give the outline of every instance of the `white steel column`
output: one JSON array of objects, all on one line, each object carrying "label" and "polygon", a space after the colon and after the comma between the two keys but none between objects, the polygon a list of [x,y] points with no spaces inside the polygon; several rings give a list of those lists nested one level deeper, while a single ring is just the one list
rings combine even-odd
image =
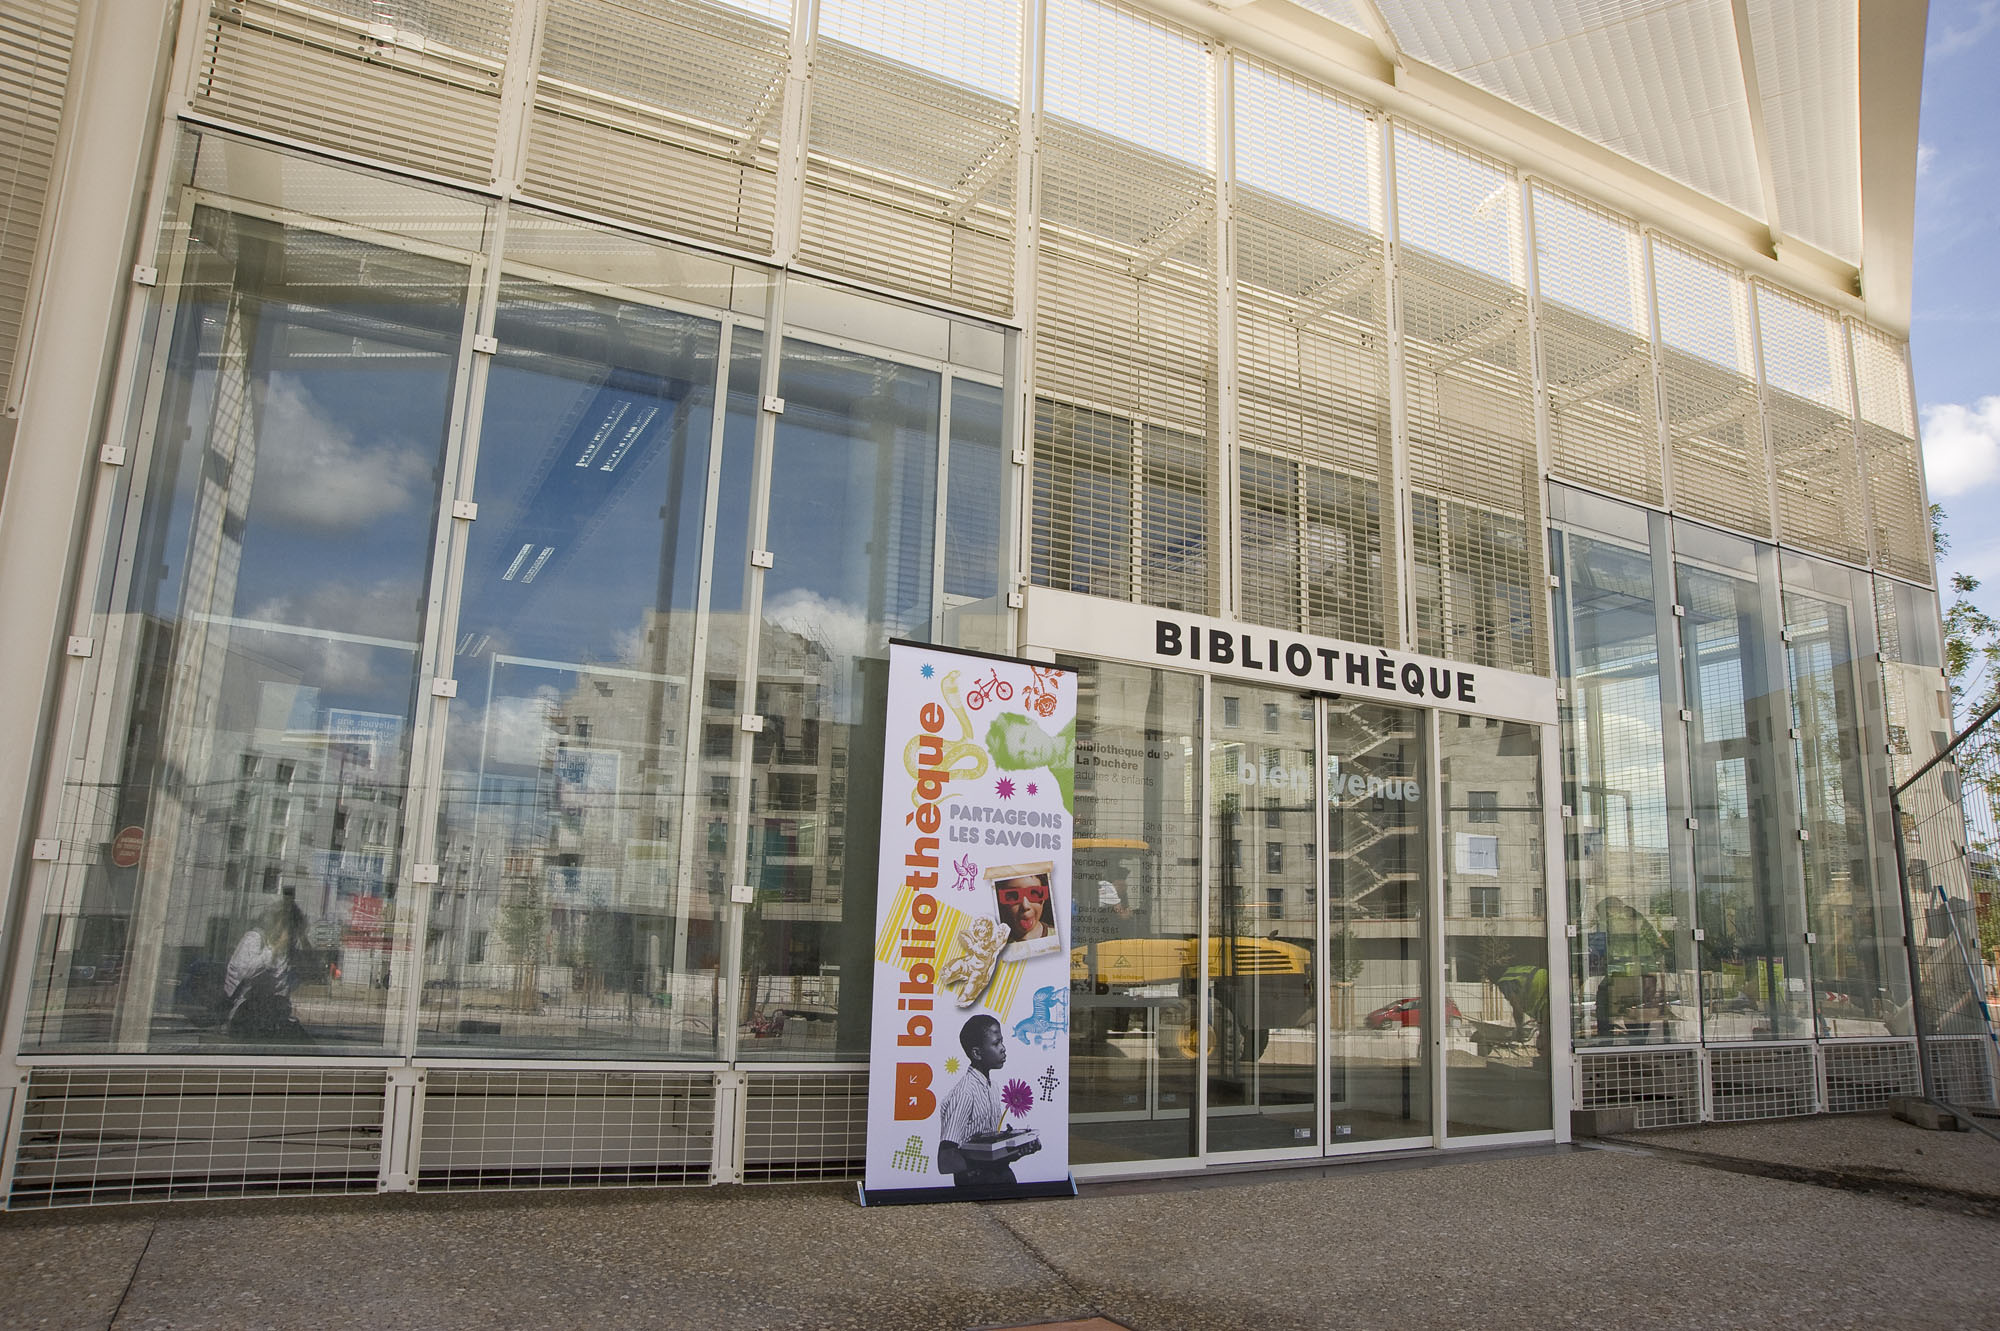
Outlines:
[{"label": "white steel column", "polygon": [[68,672],[85,664],[63,652],[83,528],[98,466],[96,446],[109,416],[101,407],[114,374],[119,335],[132,289],[134,247],[144,219],[157,203],[146,186],[157,135],[156,111],[173,48],[173,5],[164,0],[89,3],[80,20],[68,108],[73,117],[45,231],[44,287],[62,298],[43,303],[26,337],[27,353],[18,393],[20,412],[0,515],[0,674],[9,683],[0,707],[0,808],[0,845],[8,854],[5,921],[14,921],[30,874],[29,841],[55,834],[53,808],[35,824],[36,783],[53,729],[49,700],[58,695]]},{"label": "white steel column", "polygon": [[1234,55],[1227,46],[1212,46],[1215,115],[1213,122],[1216,200],[1215,249],[1216,302],[1218,478],[1212,544],[1217,572],[1218,602],[1223,618],[1240,618],[1242,601],[1237,570],[1239,503],[1237,493],[1240,478],[1235,256],[1233,241],[1234,121]]},{"label": "white steel column", "polygon": [[1382,165],[1385,326],[1392,465],[1389,475],[1380,477],[1386,508],[1391,515],[1391,539],[1387,562],[1394,571],[1400,605],[1398,631],[1394,645],[1410,651],[1414,646],[1415,570],[1411,550],[1411,521],[1408,476],[1409,444],[1398,267],[1400,231],[1394,144],[1395,126],[1387,117],[1377,117]]}]

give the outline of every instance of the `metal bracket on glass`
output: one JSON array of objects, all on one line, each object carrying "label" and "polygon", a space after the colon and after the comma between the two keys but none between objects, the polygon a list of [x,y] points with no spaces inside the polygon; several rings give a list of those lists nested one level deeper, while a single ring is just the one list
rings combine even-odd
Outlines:
[{"label": "metal bracket on glass", "polygon": [[1559,588],[1563,585],[1560,575],[1554,573],[1550,573],[1547,579],[1549,588]]},{"label": "metal bracket on glass", "polygon": [[126,446],[114,444],[106,444],[100,450],[100,461],[108,465],[121,466],[125,464],[127,456]]},{"label": "metal bracket on glass", "polygon": [[1559,702],[1567,701],[1567,692],[1566,687],[1558,686],[1556,690],[1556,697]]},{"label": "metal bracket on glass", "polygon": [[750,564],[754,567],[768,570],[774,568],[775,558],[774,553],[769,550],[757,550],[750,555]]},{"label": "metal bracket on glass", "polygon": [[1686,827],[1691,830],[1698,830],[1699,826],[1699,819],[1690,817],[1686,819]]},{"label": "metal bracket on glass", "polygon": [[1807,944],[1816,944],[1817,940],[1816,933],[1809,931],[1804,934],[1804,939]]},{"label": "metal bracket on glass", "polygon": [[1015,448],[1012,452],[1012,460],[1015,465],[1025,466],[1028,460],[1026,448]]},{"label": "metal bracket on glass", "polygon": [[1579,936],[1579,926],[1574,923],[1570,923],[1565,926],[1565,932],[1567,937],[1575,938]]},{"label": "metal bracket on glass", "polygon": [[1705,931],[1700,928],[1694,928],[1692,931],[1694,941],[1699,942],[1705,941]]},{"label": "metal bracket on glass", "polygon": [[136,284],[148,287],[156,286],[158,282],[158,271],[156,267],[144,265],[135,265],[132,272],[132,279]]},{"label": "metal bracket on glass", "polygon": [[1561,807],[1561,817],[1567,819],[1573,817],[1573,809],[1571,805],[1564,803]]},{"label": "metal bracket on glass", "polygon": [[1810,840],[1810,830],[1805,828],[1800,828],[1797,833],[1799,841],[1804,842]]},{"label": "metal bracket on glass", "polygon": [[764,717],[759,714],[740,714],[740,730],[749,733],[761,733],[764,728]]},{"label": "metal bracket on glass", "polygon": [[500,347],[496,336],[480,334],[473,337],[473,350],[477,353],[489,355],[497,354]]},{"label": "metal bracket on glass", "polygon": [[94,653],[94,639],[86,636],[73,635],[68,637],[66,645],[66,652],[69,656],[79,658],[88,658]]},{"label": "metal bracket on glass", "polygon": [[1020,609],[1025,603],[1025,599],[1023,593],[1018,592],[1010,592],[1007,597],[1007,604],[1009,608],[1016,609]]},{"label": "metal bracket on glass", "polygon": [[1793,632],[1789,627],[1781,629],[1780,636],[1782,642],[1789,643],[1793,642]]},{"label": "metal bracket on glass", "polygon": [[1684,605],[1680,604],[1675,604],[1672,608],[1672,614],[1676,617],[1684,617],[1686,614],[1686,609]]},{"label": "metal bracket on glass", "polygon": [[736,884],[730,886],[730,899],[732,904],[743,905],[753,904],[755,894],[753,885],[743,884]]},{"label": "metal bracket on glass", "polygon": [[468,521],[473,521],[477,519],[479,507],[476,501],[466,500],[455,500],[452,504],[452,518]]},{"label": "metal bracket on glass", "polygon": [[1802,738],[1801,729],[1795,725],[1789,729],[1789,738],[1796,740]]},{"label": "metal bracket on glass", "polygon": [[32,859],[36,861],[54,862],[60,858],[60,840],[52,838],[35,839],[32,846]]},{"label": "metal bracket on glass", "polygon": [[786,400],[780,396],[774,395],[768,395],[763,400],[762,406],[764,411],[777,415],[784,414],[786,409]]},{"label": "metal bracket on glass", "polygon": [[438,677],[433,679],[432,692],[434,696],[447,699],[456,697],[458,690],[458,682],[454,679]]},{"label": "metal bracket on glass", "polygon": [[1693,713],[1691,709],[1686,708],[1682,708],[1679,713],[1681,721],[1690,722],[1693,720]]},{"label": "metal bracket on glass", "polygon": [[436,864],[417,864],[412,866],[411,875],[411,882],[418,884],[437,884],[440,880],[440,867]]}]

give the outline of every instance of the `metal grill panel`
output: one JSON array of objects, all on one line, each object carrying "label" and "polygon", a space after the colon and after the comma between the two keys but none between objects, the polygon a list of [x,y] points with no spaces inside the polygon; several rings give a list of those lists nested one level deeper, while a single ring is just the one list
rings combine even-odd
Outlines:
[{"label": "metal grill panel", "polygon": [[1781,529],[1785,543],[1857,562],[1865,562],[1868,556],[1866,527],[1856,520],[1861,511],[1852,422],[1847,418],[1771,388],[1764,399],[1766,429],[1775,464]]},{"label": "metal grill panel", "polygon": [[1821,1046],[1825,1083],[1824,1106],[1828,1113],[1866,1112],[1884,1109],[1894,1096],[1921,1093],[1916,1044],[1909,1042],[1879,1043],[1831,1044]]},{"label": "metal grill panel", "polygon": [[715,1121],[715,1079],[707,1072],[499,1071],[432,1069],[426,1075],[417,1184],[420,1190],[476,1191],[497,1189],[705,1185],[709,1180]]},{"label": "metal grill panel", "polygon": [[1542,624],[1546,601],[1544,551],[1540,540],[1542,496],[1533,433],[1525,295],[1465,268],[1405,251],[1398,265],[1409,444],[1413,570],[1417,650],[1455,660],[1537,673],[1546,671]]},{"label": "metal grill panel", "polygon": [[164,1200],[377,1191],[379,1182],[386,1082],[380,1070],[44,1068],[31,1074],[10,1203],[13,1208]]},{"label": "metal grill panel", "polygon": [[765,252],[771,247],[775,213],[777,156],[789,43],[788,29],[733,9],[686,0],[552,0],[546,21],[526,169],[526,185],[539,196],[598,214]]},{"label": "metal grill panel", "polygon": [[1716,1121],[1743,1121],[1813,1114],[1817,1109],[1817,1074],[1814,1047],[1802,1045],[1710,1049],[1711,1117]]},{"label": "metal grill panel", "polygon": [[1769,480],[1757,390],[1750,379],[1729,373],[1704,360],[1669,348],[1661,353],[1662,398],[1668,425],[1673,473],[1673,507],[1677,511],[1767,539],[1772,533]]},{"label": "metal grill panel", "polygon": [[1995,1058],[1991,1038],[1987,1036],[1937,1036],[1925,1040],[1925,1052],[1929,1061],[1933,1088],[1937,1097],[1955,1105],[1991,1107],[2000,1104],[2000,1081],[1996,1081]]},{"label": "metal grill panel", "polygon": [[1639,1130],[1699,1123],[1701,1116],[1700,1058],[1693,1049],[1631,1050],[1608,1053],[1578,1053],[1580,1085],[1579,1108],[1633,1108]]},{"label": "metal grill panel", "polygon": [[214,0],[190,93],[194,108],[231,121],[311,143],[481,184],[491,182],[511,15],[508,0],[435,0],[397,7],[396,19],[385,22],[375,6],[329,0],[313,5],[267,0]]},{"label": "metal grill panel", "polygon": [[1759,284],[1756,288],[1764,378],[1767,386],[1846,417],[1852,410],[1845,338],[1838,319],[1826,310]]},{"label": "metal grill panel", "polygon": [[[823,37],[816,48],[812,113],[800,253],[806,262],[892,287],[1002,314],[1011,310],[1013,295],[1013,190],[1019,138],[1014,105],[881,55]],[[1012,49],[994,53],[996,61],[1014,59]]]},{"label": "metal grill panel", "polygon": [[837,1180],[860,1177],[865,1163],[867,1124],[867,1075],[865,1071],[751,1073],[748,1079],[744,1149],[744,1177],[749,1182],[799,1182]]},{"label": "metal grill panel", "polygon": [[1851,323],[1855,375],[1858,389],[1858,413],[1862,420],[1904,437],[1915,437],[1916,422],[1905,355],[1905,345],[1872,328]]},{"label": "metal grill panel", "polygon": [[1903,344],[1860,324],[1849,324],[1862,452],[1874,541],[1875,565],[1928,586],[1934,577],[1928,520],[1923,499],[1915,416]]}]

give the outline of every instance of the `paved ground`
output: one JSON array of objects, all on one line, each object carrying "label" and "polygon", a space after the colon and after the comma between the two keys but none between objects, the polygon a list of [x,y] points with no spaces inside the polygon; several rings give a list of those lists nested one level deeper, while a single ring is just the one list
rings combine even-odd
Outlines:
[{"label": "paved ground", "polygon": [[1591,1149],[1535,1149],[1453,1160],[1363,1164],[1185,1182],[1090,1186],[1074,1201],[859,1209],[847,1187],[279,1200],[20,1213],[0,1217],[0,1325],[10,1328],[489,1328],[886,1328],[947,1331],[1101,1317],[1134,1331],[1302,1327],[1804,1327],[1996,1327],[2000,1315],[2000,1143],[1975,1134],[1927,1133],[1879,1115],[1639,1135]]}]

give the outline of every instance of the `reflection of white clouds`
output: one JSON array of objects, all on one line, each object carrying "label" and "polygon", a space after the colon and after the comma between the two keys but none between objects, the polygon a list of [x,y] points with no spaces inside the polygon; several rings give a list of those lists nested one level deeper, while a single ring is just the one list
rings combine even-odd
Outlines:
[{"label": "reflection of white clouds", "polygon": [[[414,644],[419,593],[414,581],[390,579],[363,586],[341,583],[324,583],[299,592],[267,600],[248,611],[250,619]],[[277,650],[288,658],[298,656],[303,674],[321,689],[359,694],[387,686],[405,687],[412,657],[410,649],[390,649],[334,639],[291,638],[286,634]]]},{"label": "reflection of white clouds", "polygon": [[298,385],[280,378],[271,380],[263,397],[259,429],[260,445],[255,476],[255,499],[259,516],[321,532],[353,530],[406,507],[430,487],[430,464],[402,439],[359,442],[350,430],[322,413]]},{"label": "reflection of white clouds", "polygon": [[1936,61],[1977,46],[1989,34],[2000,28],[2000,0],[1974,0],[1957,22],[1945,21],[1927,46],[1926,60]]},{"label": "reflection of white clouds", "polygon": [[542,761],[548,738],[547,718],[558,701],[558,691],[552,686],[543,686],[535,695],[495,698],[487,710],[485,721],[486,761],[498,765],[537,766]]},{"label": "reflection of white clouds", "polygon": [[765,605],[763,618],[802,638],[822,644],[836,663],[866,655],[873,637],[866,613],[844,602],[828,599],[808,590],[798,589],[782,593]]},{"label": "reflection of white clouds", "polygon": [[1957,403],[1924,407],[1922,433],[1925,468],[1933,499],[1965,493],[2000,478],[2000,396],[1985,396],[1969,407]]}]

